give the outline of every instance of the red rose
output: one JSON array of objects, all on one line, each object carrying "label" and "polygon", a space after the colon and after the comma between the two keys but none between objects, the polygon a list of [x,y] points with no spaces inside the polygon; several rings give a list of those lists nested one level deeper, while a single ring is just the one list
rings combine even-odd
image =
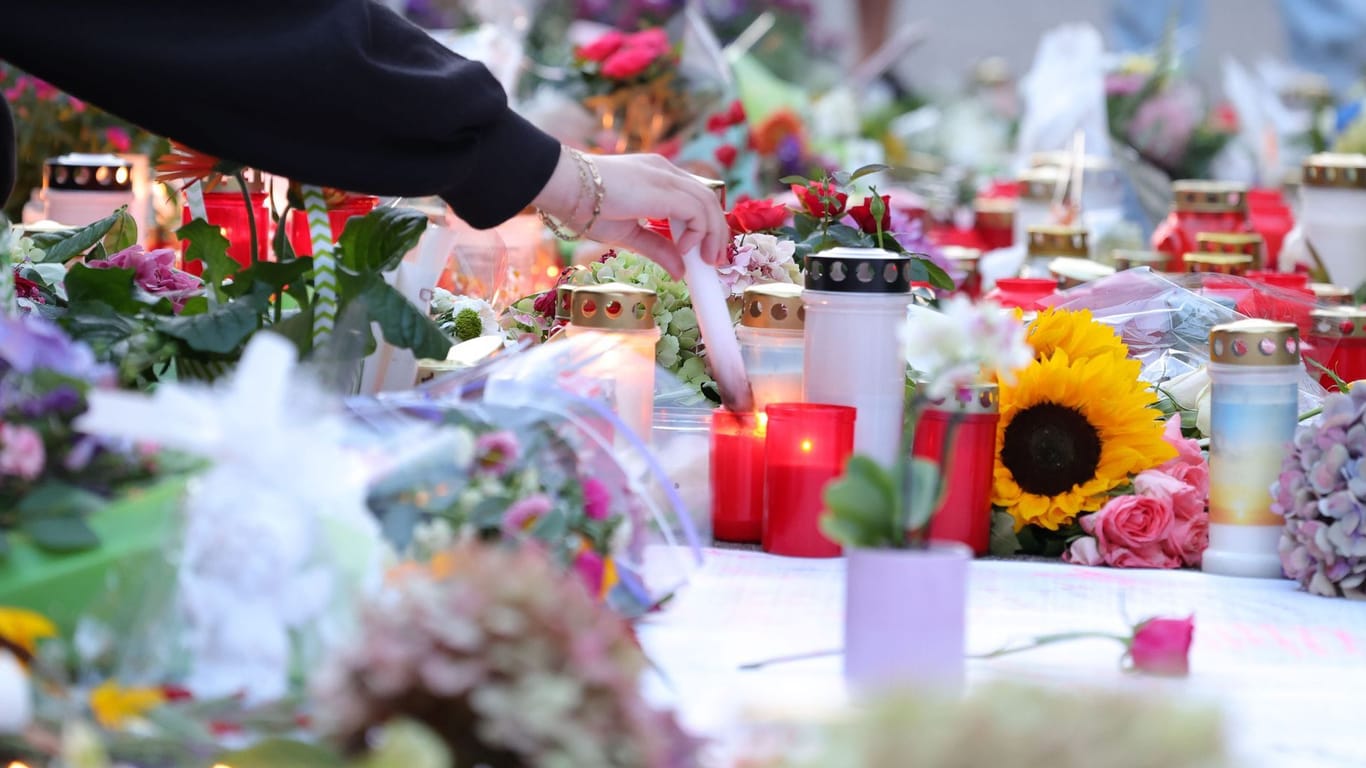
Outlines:
[{"label": "red rose", "polygon": [[576,54],[579,58],[587,61],[602,62],[621,48],[626,39],[624,34],[615,29],[604,34],[593,42],[577,49]]},{"label": "red rose", "polygon": [[[879,231],[878,222],[875,218],[872,211],[872,204],[873,198],[869,197],[857,206],[850,208],[848,212],[855,220],[863,231],[869,234],[875,234]],[[883,207],[880,224],[880,231],[887,232],[890,227],[890,195],[880,195]]]},{"label": "red rose", "polygon": [[814,217],[819,218],[838,216],[844,212],[847,202],[847,194],[838,191],[833,183],[825,182],[812,182],[808,185],[793,184],[791,189],[807,212]]},{"label": "red rose", "polygon": [[730,169],[734,164],[738,154],[736,148],[730,145],[722,145],[716,149],[714,154],[717,161],[726,169]]},{"label": "red rose", "polygon": [[787,220],[789,213],[788,209],[780,203],[764,200],[747,200],[736,204],[733,210],[726,214],[726,219],[733,233],[738,234],[745,234],[769,231],[781,227]]},{"label": "red rose", "polygon": [[627,45],[610,55],[602,64],[601,73],[606,77],[618,80],[628,80],[638,76],[650,67],[658,57],[658,53],[647,49]]},{"label": "red rose", "polygon": [[1153,618],[1136,626],[1131,642],[1129,653],[1135,671],[1157,675],[1183,677],[1189,674],[1189,652],[1193,638],[1193,618],[1173,619]]}]

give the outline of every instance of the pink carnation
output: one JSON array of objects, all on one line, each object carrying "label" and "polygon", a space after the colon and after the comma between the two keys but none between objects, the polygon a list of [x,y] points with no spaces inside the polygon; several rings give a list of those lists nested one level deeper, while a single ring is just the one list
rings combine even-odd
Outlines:
[{"label": "pink carnation", "polygon": [[133,269],[135,284],[144,291],[156,298],[167,298],[178,312],[182,309],[186,300],[203,292],[203,284],[200,279],[174,267],[176,255],[173,249],[158,249],[147,253],[141,245],[134,245],[99,261],[91,261],[86,263],[90,268]]},{"label": "pink carnation", "polygon": [[2,424],[0,428],[0,474],[17,477],[27,481],[35,480],[42,472],[46,461],[45,449],[41,436],[29,426],[10,424]]}]

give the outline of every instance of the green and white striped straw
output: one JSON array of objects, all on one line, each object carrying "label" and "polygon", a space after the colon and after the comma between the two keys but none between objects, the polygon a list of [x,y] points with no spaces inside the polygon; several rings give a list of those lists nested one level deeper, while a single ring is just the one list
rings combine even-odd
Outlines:
[{"label": "green and white striped straw", "polygon": [[319,187],[304,185],[302,191],[310,232],[313,255],[313,286],[314,290],[313,345],[315,349],[321,346],[329,339],[334,329],[338,307],[337,288],[337,270],[331,226],[325,199]]}]

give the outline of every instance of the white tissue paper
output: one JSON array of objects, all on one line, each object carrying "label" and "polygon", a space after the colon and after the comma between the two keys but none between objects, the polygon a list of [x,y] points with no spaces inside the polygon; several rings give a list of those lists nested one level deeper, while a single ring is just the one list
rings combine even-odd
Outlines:
[{"label": "white tissue paper", "polygon": [[212,466],[192,481],[184,506],[184,525],[180,551],[170,558],[176,570],[176,595],[169,624],[179,633],[177,658],[185,659],[185,685],[196,697],[211,698],[241,694],[252,703],[284,697],[297,663],[329,648],[353,629],[352,612],[357,595],[378,587],[385,546],[366,504],[367,469],[361,459],[341,448],[346,425],[318,389],[296,375],[296,349],[287,339],[265,331],[253,337],[232,377],[213,386],[175,382],[162,384],[152,396],[116,391],[92,392],[89,411],[77,422],[81,432],[154,444],[207,458]]},{"label": "white tissue paper", "polygon": [[1102,157],[1111,155],[1104,85],[1104,48],[1100,33],[1090,24],[1063,25],[1045,34],[1039,44],[1032,67],[1021,83],[1023,106],[1017,149],[1017,165],[1023,169],[1033,153],[1071,148],[1076,132],[1084,133],[1087,154]]}]

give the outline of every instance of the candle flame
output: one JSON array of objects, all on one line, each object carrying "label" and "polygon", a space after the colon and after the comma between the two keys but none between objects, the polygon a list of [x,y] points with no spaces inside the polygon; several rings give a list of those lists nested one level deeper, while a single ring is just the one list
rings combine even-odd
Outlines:
[{"label": "candle flame", "polygon": [[807,453],[813,452],[814,445],[812,440],[808,438],[809,439],[803,439],[800,444],[800,448],[802,452]]},{"label": "candle flame", "polygon": [[7,768],[30,768],[26,763],[16,760],[8,764]]},{"label": "candle flame", "polygon": [[759,412],[756,417],[757,424],[753,432],[754,437],[759,438],[765,437],[768,420],[767,414],[763,412]]}]

